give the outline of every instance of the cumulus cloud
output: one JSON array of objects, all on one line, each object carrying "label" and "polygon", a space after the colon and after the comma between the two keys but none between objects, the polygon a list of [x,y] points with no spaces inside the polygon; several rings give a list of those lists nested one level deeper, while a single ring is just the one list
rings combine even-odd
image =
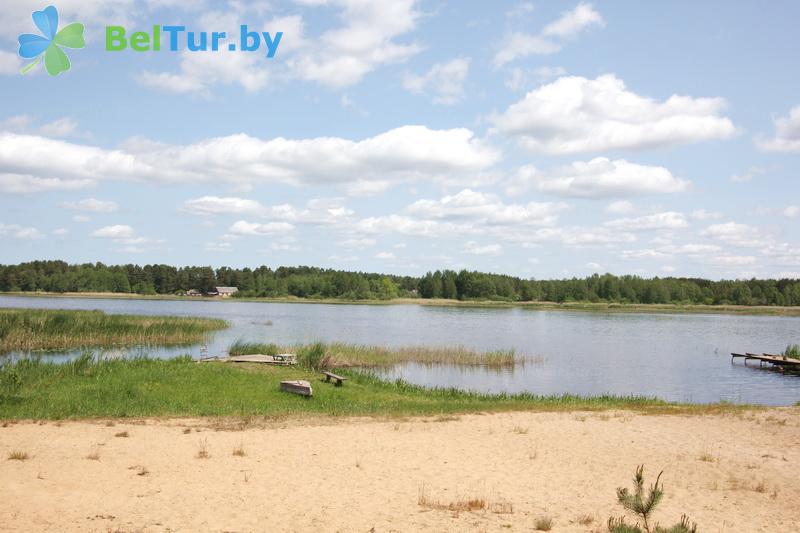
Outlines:
[{"label": "cumulus cloud", "polygon": [[454,195],[449,195],[437,200],[425,199],[419,200],[409,206],[406,211],[421,218],[440,220],[470,220],[480,224],[495,225],[521,224],[530,225],[552,225],[557,221],[558,213],[567,208],[566,204],[545,202],[541,203],[533,202],[523,205],[514,204],[506,205],[496,195],[465,189]]},{"label": "cumulus cloud", "polygon": [[495,67],[500,67],[515,60],[532,55],[541,55],[552,54],[560,51],[565,40],[573,38],[582,31],[591,26],[604,26],[605,22],[600,14],[589,3],[581,2],[574,9],[565,12],[556,20],[545,26],[539,34],[533,34],[515,31],[507,33],[504,37],[494,58]]},{"label": "cumulus cloud", "polygon": [[762,150],[772,152],[800,153],[800,105],[792,108],[787,116],[774,118],[775,130],[775,135],[771,138],[760,137],[756,139],[757,146]]},{"label": "cumulus cloud", "polygon": [[126,147],[111,150],[42,137],[5,132],[0,134],[0,190],[4,192],[27,192],[84,188],[103,180],[120,180],[171,183],[190,183],[223,182],[251,186],[258,183],[283,183],[292,185],[329,184],[346,186],[361,181],[378,181],[394,183],[406,181],[451,179],[455,176],[466,179],[485,170],[499,160],[500,153],[479,139],[469,129],[432,130],[422,126],[404,126],[358,141],[332,137],[293,140],[282,138],[264,140],[241,134],[208,139],[187,145],[165,145],[141,139],[129,143]]},{"label": "cumulus cloud", "polygon": [[444,63],[436,63],[423,75],[406,74],[403,81],[404,88],[413,94],[431,94],[434,103],[446,105],[455,104],[462,100],[464,92],[464,84],[469,70],[470,58],[457,58]]},{"label": "cumulus cloud", "polygon": [[733,245],[744,247],[757,247],[762,246],[771,241],[759,228],[745,224],[733,222],[714,224],[709,226],[699,234]]},{"label": "cumulus cloud", "polygon": [[752,180],[756,176],[764,174],[767,170],[762,167],[756,166],[751,166],[743,173],[733,175],[729,178],[733,182],[748,182]]},{"label": "cumulus cloud", "polygon": [[490,118],[498,132],[518,140],[521,146],[533,152],[557,155],[618,149],[636,149],[665,146],[714,139],[724,139],[733,136],[737,130],[729,119],[720,115],[727,103],[721,98],[697,98],[675,95],[662,102],[639,95],[627,89],[623,81],[612,74],[605,74],[593,80],[575,76],[564,77],[527,93],[523,99],[513,104],[503,113]]},{"label": "cumulus cloud", "polygon": [[276,235],[284,234],[293,230],[294,226],[290,223],[282,222],[256,223],[249,222],[244,220],[241,220],[234,223],[228,230],[230,234],[240,236],[253,236]]},{"label": "cumulus cloud", "polygon": [[543,36],[562,38],[572,38],[586,28],[593,25],[604,26],[605,22],[600,14],[589,3],[581,2],[573,10],[564,12],[559,19],[547,25],[542,31]]},{"label": "cumulus cloud", "polygon": [[800,207],[796,206],[787,206],[783,211],[784,216],[791,218],[795,218],[799,216],[800,216]]},{"label": "cumulus cloud", "polygon": [[501,245],[497,244],[480,245],[474,241],[467,241],[464,246],[463,252],[474,255],[500,255],[503,250]]},{"label": "cumulus cloud", "polygon": [[16,224],[6,224],[0,223],[0,237],[10,236],[16,239],[25,240],[29,240],[40,239],[44,237],[43,233],[35,227],[27,227]]},{"label": "cumulus cloud", "polygon": [[512,68],[509,73],[509,77],[505,80],[505,86],[514,91],[517,91],[534,84],[540,84],[550,80],[556,78],[566,75],[567,71],[562,67],[549,67],[545,66],[532,69],[526,69],[519,67]]},{"label": "cumulus cloud", "polygon": [[40,132],[46,136],[57,137],[66,137],[76,133],[78,126],[74,120],[68,117],[64,117],[43,125],[40,128]]},{"label": "cumulus cloud", "polygon": [[95,237],[117,239],[127,239],[134,238],[135,232],[131,226],[127,225],[112,225],[110,226],[106,226],[96,230],[91,234]]},{"label": "cumulus cloud", "polygon": [[88,198],[77,201],[69,202],[62,202],[61,207],[68,209],[88,212],[105,213],[115,212],[118,208],[118,204],[116,202],[112,201],[99,200],[94,198]]},{"label": "cumulus cloud", "polygon": [[209,215],[228,214],[258,213],[263,211],[264,207],[258,201],[235,197],[204,196],[200,198],[184,201],[181,211],[191,214],[205,216]]},{"label": "cumulus cloud", "polygon": [[569,197],[597,198],[604,197],[624,197],[651,194],[676,193],[686,190],[689,185],[688,181],[674,177],[665,167],[641,165],[629,162],[623,159],[613,160],[603,157],[599,157],[586,162],[577,162],[542,173],[530,164],[519,168],[509,184],[508,192],[513,195],[533,187],[544,193]]},{"label": "cumulus cloud", "polygon": [[630,231],[657,230],[668,229],[666,230],[682,229],[689,226],[687,218],[684,214],[671,211],[630,218],[631,217],[622,218],[606,222],[604,225],[609,228]]}]

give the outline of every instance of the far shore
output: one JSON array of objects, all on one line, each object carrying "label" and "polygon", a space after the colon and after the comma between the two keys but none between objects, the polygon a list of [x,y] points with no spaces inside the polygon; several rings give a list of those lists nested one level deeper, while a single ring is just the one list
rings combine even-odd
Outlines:
[{"label": "far shore", "polygon": [[783,306],[704,305],[700,304],[636,304],[605,302],[512,302],[488,300],[471,300],[467,301],[448,299],[398,298],[390,300],[357,300],[286,297],[221,297],[166,295],[148,295],[125,293],[70,292],[62,293],[40,292],[0,292],[0,296],[64,298],[121,299],[182,301],[211,302],[244,302],[345,305],[411,305],[443,307],[492,308],[504,309],[509,308],[517,308],[529,310],[544,310],[627,313],[703,314],[754,315],[781,316],[800,316],[800,306],[791,307]]}]

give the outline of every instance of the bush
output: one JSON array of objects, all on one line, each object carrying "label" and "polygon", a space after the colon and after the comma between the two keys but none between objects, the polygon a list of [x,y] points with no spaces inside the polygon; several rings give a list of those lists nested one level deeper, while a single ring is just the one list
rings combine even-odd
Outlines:
[{"label": "bush", "polygon": [[664,494],[663,485],[660,484],[660,478],[664,471],[658,474],[655,484],[651,486],[645,495],[643,468],[643,464],[637,468],[634,478],[634,491],[630,492],[627,488],[617,488],[617,501],[627,510],[633,513],[643,521],[643,529],[638,522],[633,525],[626,524],[624,517],[608,518],[608,528],[610,533],[697,533],[696,524],[690,524],[686,515],[682,516],[679,523],[667,529],[663,528],[658,525],[652,526],[652,514],[662,499]]}]

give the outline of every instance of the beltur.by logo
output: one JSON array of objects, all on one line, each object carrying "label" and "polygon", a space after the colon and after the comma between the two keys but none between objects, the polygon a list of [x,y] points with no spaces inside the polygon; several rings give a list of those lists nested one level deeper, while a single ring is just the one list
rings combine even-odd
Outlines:
[{"label": "beltur.by logo", "polygon": [[69,59],[62,47],[77,49],[84,48],[84,26],[80,23],[71,23],[58,31],[59,18],[57,9],[53,6],[49,6],[41,11],[32,12],[32,19],[37,28],[41,31],[42,35],[30,34],[21,34],[18,38],[20,47],[19,55],[26,59],[35,59],[21,69],[22,74],[28,73],[44,59],[46,71],[52,76],[56,76],[62,72],[68,71],[71,67]]},{"label": "beltur.by logo", "polygon": [[268,32],[251,31],[245,23],[239,27],[238,42],[226,42],[228,36],[226,32],[187,31],[186,26],[178,25],[154,25],[151,32],[140,31],[132,32],[129,37],[126,29],[121,26],[106,26],[106,51],[122,51],[129,48],[137,52],[162,51],[162,42],[167,50],[174,52],[184,49],[193,52],[222,51],[237,52],[251,52],[258,51],[263,46],[267,58],[274,58],[284,33],[279,31],[273,35]]}]

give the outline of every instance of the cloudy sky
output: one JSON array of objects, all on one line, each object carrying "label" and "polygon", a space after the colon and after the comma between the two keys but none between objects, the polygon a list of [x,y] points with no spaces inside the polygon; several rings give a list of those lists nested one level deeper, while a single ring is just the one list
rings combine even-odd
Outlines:
[{"label": "cloudy sky", "polygon": [[[5,0],[0,7],[0,91],[0,263],[14,263],[31,259],[242,266],[302,264],[413,275],[437,268],[467,268],[538,278],[588,275],[597,272],[737,278],[800,275],[800,73],[797,69],[799,2],[491,2],[388,0],[203,1],[63,0],[57,3],[63,24],[85,22],[87,48],[68,51],[73,69],[53,79],[38,69],[23,77],[15,36],[35,31],[30,11],[46,6],[27,0]],[[261,52],[105,52],[104,27],[123,24],[130,32],[158,25],[183,24],[190,30],[238,34],[238,26],[284,34],[274,59]]]}]

